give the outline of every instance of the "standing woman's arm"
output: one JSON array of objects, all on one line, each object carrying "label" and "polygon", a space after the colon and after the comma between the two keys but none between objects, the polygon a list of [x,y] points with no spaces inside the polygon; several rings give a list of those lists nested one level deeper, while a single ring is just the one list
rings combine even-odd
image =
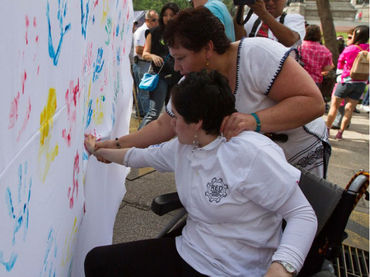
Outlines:
[{"label": "standing woman's arm", "polygon": [[276,104],[263,110],[255,111],[260,122],[258,127],[256,120],[252,115],[238,112],[226,117],[222,122],[221,131],[227,140],[245,130],[257,130],[263,133],[284,131],[302,126],[323,115],[325,110],[325,105],[320,90],[310,76],[292,57],[287,57],[268,94],[268,97],[274,100]]},{"label": "standing woman's arm", "polygon": [[146,38],[143,52],[142,56],[144,60],[151,61],[157,66],[159,67],[160,66],[163,64],[163,59],[159,56],[155,54],[151,53],[152,40],[152,36],[149,32]]},{"label": "standing woman's arm", "polygon": [[263,131],[272,132],[278,130],[286,130],[302,126],[323,115],[325,110],[325,104],[321,93],[318,87],[310,76],[292,57],[288,57],[284,63],[281,71],[274,82],[268,95],[272,99],[278,103],[274,106],[258,112],[262,123]]}]

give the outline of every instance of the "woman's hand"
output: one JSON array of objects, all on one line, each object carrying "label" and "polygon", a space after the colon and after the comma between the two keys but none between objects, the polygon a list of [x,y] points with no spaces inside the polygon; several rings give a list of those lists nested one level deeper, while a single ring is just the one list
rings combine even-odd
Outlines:
[{"label": "woman's hand", "polygon": [[[95,143],[95,151],[102,148],[117,148],[115,140],[106,140],[104,141],[99,141]],[[105,159],[98,155],[95,155],[98,161],[108,164],[112,162]]]},{"label": "woman's hand", "polygon": [[258,17],[262,17],[268,15],[269,13],[266,8],[265,2],[262,0],[255,0],[257,1],[253,4],[249,6]]},{"label": "woman's hand", "polygon": [[163,62],[163,58],[154,54],[151,54],[151,57],[154,64],[158,67],[162,66]]},{"label": "woman's hand", "polygon": [[92,135],[86,135],[85,133],[85,139],[84,143],[85,147],[89,153],[94,155],[94,154],[96,150],[96,137]]},{"label": "woman's hand", "polygon": [[248,130],[255,130],[257,125],[256,121],[252,115],[236,112],[224,118],[222,123],[221,126],[220,130],[224,137],[228,140],[233,137],[236,136],[243,131]]}]

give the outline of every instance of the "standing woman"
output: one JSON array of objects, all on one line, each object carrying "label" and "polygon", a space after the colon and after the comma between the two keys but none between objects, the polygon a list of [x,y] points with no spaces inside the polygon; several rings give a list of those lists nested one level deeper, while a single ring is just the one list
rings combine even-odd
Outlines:
[{"label": "standing woman", "polygon": [[338,132],[335,138],[337,139],[341,139],[344,131],[350,121],[353,112],[361,96],[365,89],[368,80],[358,81],[352,80],[350,76],[350,72],[357,54],[363,50],[369,51],[369,46],[368,42],[369,38],[369,27],[365,25],[362,25],[355,27],[352,37],[352,41],[348,41],[350,45],[345,48],[339,57],[337,67],[339,69],[343,69],[341,77],[341,82],[337,84],[337,86],[331,101],[331,105],[326,122],[328,129],[330,129],[336,116],[339,106],[343,99],[347,99],[344,115]]},{"label": "standing woman", "polygon": [[[289,55],[291,51],[277,42],[263,38],[248,38],[232,43],[226,37],[222,23],[207,9],[203,7],[192,9],[184,9],[168,23],[164,36],[175,62],[175,69],[184,75],[204,69],[216,70],[228,79],[229,85],[236,98],[236,112],[224,119],[221,130],[224,137],[228,140],[245,130],[251,130],[266,134],[273,139],[283,148],[286,158],[291,164],[299,166],[321,177],[325,176],[330,152],[330,146],[327,142],[327,132],[325,123],[322,118],[324,111],[324,104],[320,91],[308,73]],[[169,140],[176,135],[170,125],[172,113],[167,105],[167,112],[138,132],[112,140],[97,143],[97,147],[113,148],[134,146],[139,148]]]},{"label": "standing woman", "polygon": [[163,107],[167,94],[172,86],[177,83],[180,78],[180,74],[174,71],[174,62],[172,57],[170,57],[168,48],[163,41],[163,33],[168,22],[170,20],[179,12],[179,7],[174,3],[167,3],[162,7],[159,18],[159,26],[148,30],[144,48],[142,56],[144,60],[151,61],[153,70],[156,73],[160,72],[159,75],[159,80],[156,90],[149,92],[149,109],[139,127],[139,130],[153,120],[157,119]]},{"label": "standing woman", "polygon": [[301,55],[302,62],[304,63],[304,67],[313,79],[317,85],[321,88],[323,80],[323,75],[328,73],[334,66],[332,60],[332,55],[329,49],[328,49],[323,45],[320,44],[321,40],[321,31],[319,25],[309,25],[306,29],[306,34],[302,45],[298,48]]}]

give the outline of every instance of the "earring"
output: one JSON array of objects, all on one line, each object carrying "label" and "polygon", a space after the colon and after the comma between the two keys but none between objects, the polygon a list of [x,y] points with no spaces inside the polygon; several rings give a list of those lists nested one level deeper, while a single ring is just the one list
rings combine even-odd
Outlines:
[{"label": "earring", "polygon": [[209,63],[209,61],[207,57],[206,59],[206,64],[205,65],[206,69],[208,69]]},{"label": "earring", "polygon": [[197,134],[195,134],[192,142],[193,147],[192,151],[197,150],[195,149],[199,148],[199,143],[198,139]]}]

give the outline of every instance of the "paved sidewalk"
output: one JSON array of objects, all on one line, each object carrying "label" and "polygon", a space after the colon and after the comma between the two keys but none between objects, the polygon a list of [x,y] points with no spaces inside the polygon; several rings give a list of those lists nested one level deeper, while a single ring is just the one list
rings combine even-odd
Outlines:
[{"label": "paved sidewalk", "polygon": [[[140,176],[139,178],[131,180],[126,180],[126,184],[127,192],[117,215],[114,230],[114,243],[143,239],[154,238],[167,223],[171,218],[172,214],[167,215],[160,217],[154,214],[150,210],[151,201],[154,197],[161,194],[175,191],[174,179],[172,173],[161,173],[148,169],[141,169],[141,171],[134,171],[129,174],[129,178]],[[332,155],[329,165],[328,180],[344,188],[347,183],[355,172],[361,169],[365,169],[369,170],[369,114],[365,113],[355,114],[352,120],[350,128],[344,132],[344,139],[340,141],[334,139],[337,130],[331,130]],[[349,237],[344,243],[369,251],[369,207],[368,202],[362,199],[352,214],[351,218],[347,226],[347,230]],[[131,123],[135,126],[135,121]]]}]

